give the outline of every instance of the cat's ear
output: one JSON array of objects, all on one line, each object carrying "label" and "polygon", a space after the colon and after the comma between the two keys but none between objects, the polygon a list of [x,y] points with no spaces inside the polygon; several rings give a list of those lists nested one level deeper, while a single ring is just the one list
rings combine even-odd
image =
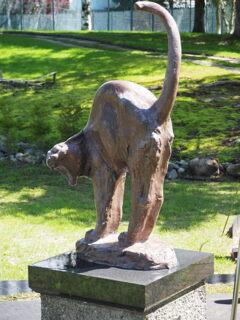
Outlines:
[{"label": "cat's ear", "polygon": [[66,140],[66,142],[71,143],[71,142],[76,143],[78,143],[82,141],[84,137],[84,134],[82,129],[80,132],[72,136]]}]

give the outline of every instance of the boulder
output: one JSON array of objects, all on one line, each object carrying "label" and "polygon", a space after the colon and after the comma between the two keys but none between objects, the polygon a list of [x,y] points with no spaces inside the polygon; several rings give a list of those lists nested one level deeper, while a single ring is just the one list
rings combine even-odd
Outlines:
[{"label": "boulder", "polygon": [[15,156],[14,155],[10,155],[10,161],[16,162],[17,160]]},{"label": "boulder", "polygon": [[168,179],[172,180],[177,178],[178,177],[178,173],[177,172],[175,169],[172,170],[167,173],[167,179]]},{"label": "boulder", "polygon": [[179,160],[181,161],[176,161],[176,164],[181,167],[183,168],[187,168],[188,166],[188,162],[184,160]]},{"label": "boulder", "polygon": [[219,175],[220,171],[219,168],[220,168],[218,160],[214,158],[195,158],[189,162],[189,169],[190,173],[194,176],[203,177],[209,177]]},{"label": "boulder", "polygon": [[228,175],[236,178],[240,178],[240,163],[236,163],[238,164],[230,164],[229,167],[228,165],[226,170]]},{"label": "boulder", "polygon": [[0,151],[0,161],[6,160],[6,154],[4,152]]},{"label": "boulder", "polygon": [[0,136],[0,151],[2,152],[6,152],[7,151],[6,144],[7,138],[5,136],[1,135]]},{"label": "boulder", "polygon": [[240,139],[237,139],[233,142],[236,144],[240,144]]},{"label": "boulder", "polygon": [[186,171],[187,170],[183,167],[182,167],[178,169],[178,174],[181,176],[185,175]]},{"label": "boulder", "polygon": [[18,161],[23,161],[24,159],[24,154],[19,152],[19,153],[16,154],[15,157]]},{"label": "boulder", "polygon": [[178,170],[179,168],[180,167],[176,164],[172,162],[169,162],[168,166],[168,170],[169,172],[173,170],[173,169]]}]

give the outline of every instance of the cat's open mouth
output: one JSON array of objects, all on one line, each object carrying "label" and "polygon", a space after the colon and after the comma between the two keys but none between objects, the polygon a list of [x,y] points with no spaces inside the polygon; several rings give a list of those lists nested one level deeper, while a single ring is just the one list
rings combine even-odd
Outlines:
[{"label": "cat's open mouth", "polygon": [[55,169],[67,178],[69,184],[72,185],[76,185],[77,183],[77,177],[72,174],[71,173],[65,166],[60,165],[53,168]]}]

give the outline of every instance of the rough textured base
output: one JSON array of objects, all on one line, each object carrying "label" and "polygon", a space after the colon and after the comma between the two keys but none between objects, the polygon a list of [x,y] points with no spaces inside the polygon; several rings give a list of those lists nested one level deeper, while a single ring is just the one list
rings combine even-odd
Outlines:
[{"label": "rough textured base", "polygon": [[113,234],[92,243],[88,243],[85,239],[80,239],[76,244],[76,250],[79,258],[88,261],[101,264],[129,269],[150,270],[172,268],[177,266],[177,260],[175,252],[173,248],[159,239],[149,239],[149,240],[132,244],[118,241],[118,234]]},{"label": "rough textured base", "polygon": [[166,304],[151,312],[142,312],[116,307],[108,306],[85,301],[43,294],[41,295],[42,309],[42,320],[50,320],[54,319],[63,320],[120,320],[178,320],[178,319],[185,320],[206,320],[206,300],[205,287],[201,286]]}]

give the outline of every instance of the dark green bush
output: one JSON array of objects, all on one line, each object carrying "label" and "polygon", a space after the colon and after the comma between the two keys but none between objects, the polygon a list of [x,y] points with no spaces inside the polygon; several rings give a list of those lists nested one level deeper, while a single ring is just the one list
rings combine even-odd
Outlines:
[{"label": "dark green bush", "polygon": [[67,139],[70,136],[80,131],[80,121],[82,114],[82,107],[79,105],[74,104],[74,102],[70,101],[68,102],[71,104],[67,104],[61,105],[61,108],[58,121],[58,129],[63,140]]}]

